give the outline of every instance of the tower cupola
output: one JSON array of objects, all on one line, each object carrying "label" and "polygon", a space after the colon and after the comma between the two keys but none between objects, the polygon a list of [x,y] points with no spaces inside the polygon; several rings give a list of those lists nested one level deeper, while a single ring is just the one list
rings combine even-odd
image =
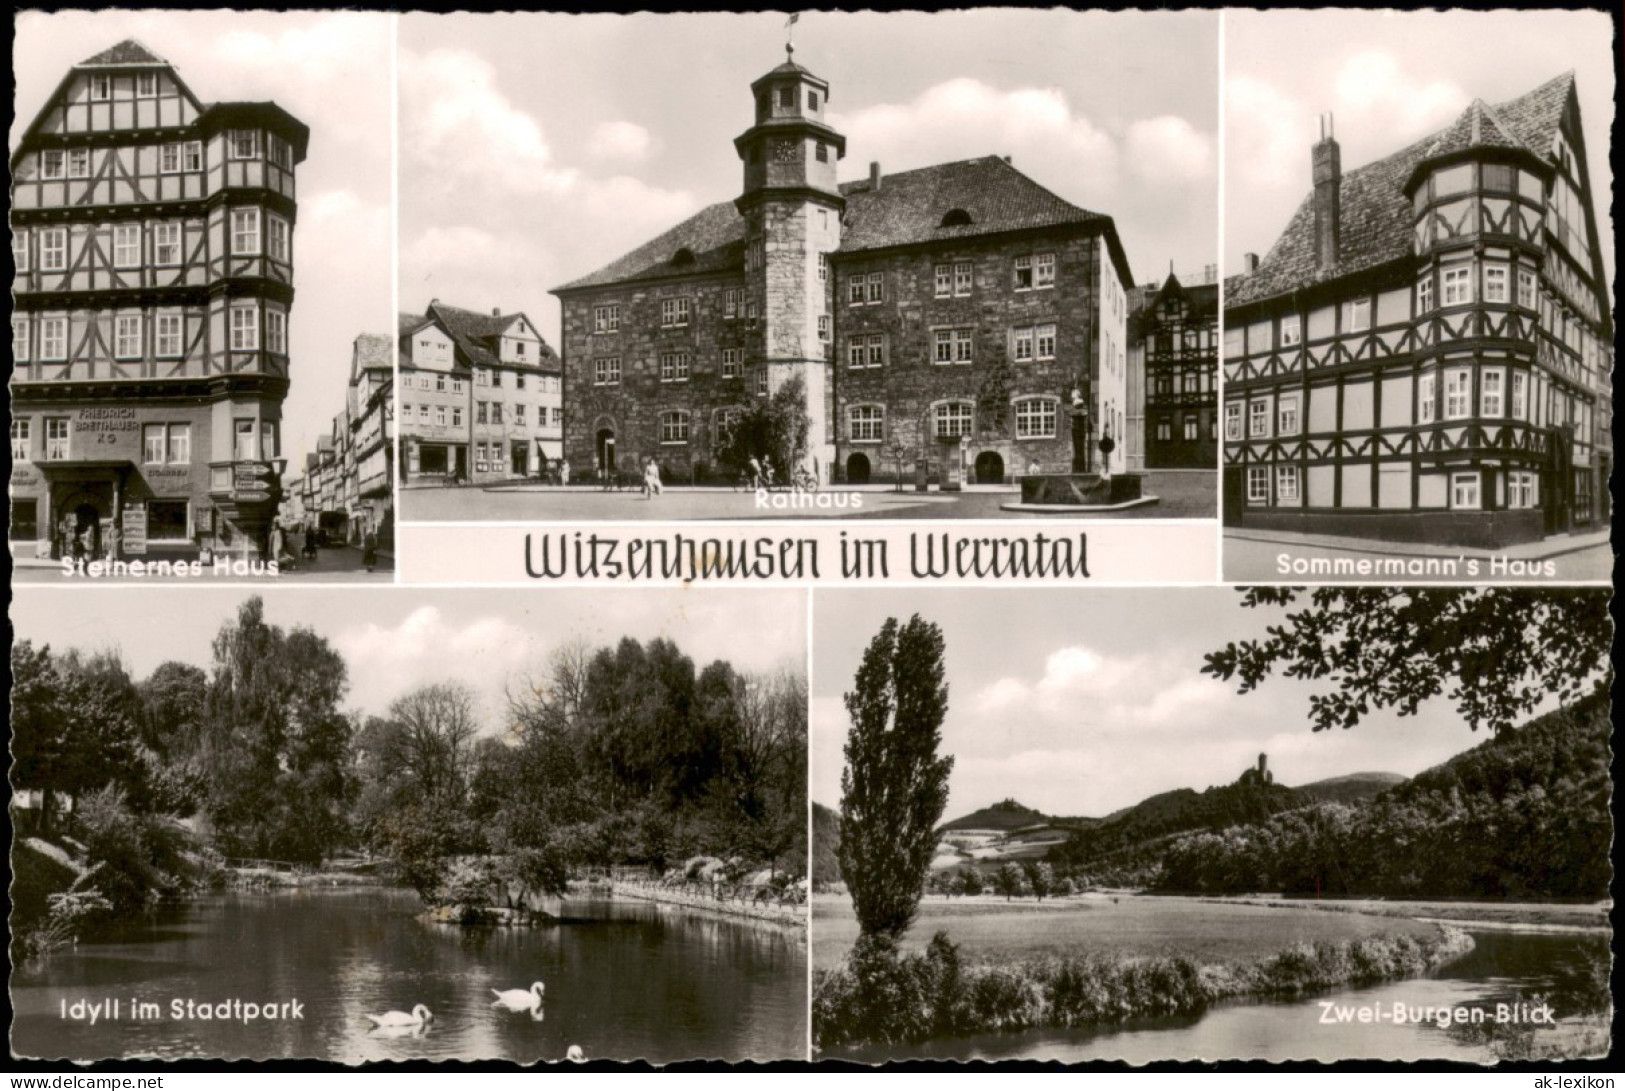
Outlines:
[{"label": "tower cupola", "polygon": [[742,211],[769,195],[820,197],[837,208],[843,203],[836,180],[837,164],[845,152],[845,137],[828,124],[825,118],[830,85],[793,60],[793,51],[787,46],[787,59],[751,84],[754,106],[754,124],[733,142],[744,166],[744,189],[737,203]]}]

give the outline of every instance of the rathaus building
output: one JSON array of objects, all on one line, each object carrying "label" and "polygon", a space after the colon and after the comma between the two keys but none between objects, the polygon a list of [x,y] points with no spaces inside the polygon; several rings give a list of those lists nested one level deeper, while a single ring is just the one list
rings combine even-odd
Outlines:
[{"label": "rathaus building", "polygon": [[203,102],[168,62],[128,40],[72,66],[12,152],[13,346],[11,445],[11,546],[16,556],[105,556],[110,553],[152,560],[193,558],[206,549],[237,555],[261,555],[279,496],[281,410],[290,379],[289,328],[294,279],[295,169],[306,155],[308,128],[272,102]]},{"label": "rathaus building", "polygon": [[1225,518],[1230,525],[1493,548],[1605,524],[1611,464],[1612,322],[1574,79],[1566,74],[1499,106],[1475,101],[1447,128],[1378,161],[1344,173],[1334,135],[1326,128],[1311,153],[1313,189],[1261,263],[1249,255],[1242,274],[1227,282],[1224,343]]},{"label": "rathaus building", "polygon": [[796,375],[803,379],[812,423],[809,462],[823,480],[857,483],[926,471],[933,480],[1004,482],[1035,468],[1048,473],[1100,468],[1100,439],[1114,436],[1112,463],[1124,469],[1128,264],[1111,217],[1075,207],[995,155],[886,175],[877,162],[860,181],[836,181],[847,139],[826,121],[831,86],[791,59],[751,84],[750,125],[733,141],[743,183],[737,198],[712,205],[648,243],[555,291],[562,301],[566,456],[576,470],[630,469],[653,457],[670,477],[701,481],[726,468],[717,457],[739,415]]}]

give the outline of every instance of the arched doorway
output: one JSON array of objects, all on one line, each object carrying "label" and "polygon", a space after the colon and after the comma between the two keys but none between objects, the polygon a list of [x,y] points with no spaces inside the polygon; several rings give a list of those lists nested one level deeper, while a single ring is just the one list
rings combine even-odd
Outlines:
[{"label": "arched doorway", "polygon": [[974,468],[977,484],[999,484],[1003,482],[1005,469],[1002,457],[997,451],[984,451],[976,457]]},{"label": "arched doorway", "polygon": [[861,452],[854,452],[849,457],[846,463],[846,476],[848,484],[867,484],[871,477],[871,465],[868,456]]},{"label": "arched doorway", "polygon": [[595,446],[597,466],[601,472],[612,473],[616,471],[615,454],[615,434],[612,428],[605,427],[598,430],[596,434]]}]

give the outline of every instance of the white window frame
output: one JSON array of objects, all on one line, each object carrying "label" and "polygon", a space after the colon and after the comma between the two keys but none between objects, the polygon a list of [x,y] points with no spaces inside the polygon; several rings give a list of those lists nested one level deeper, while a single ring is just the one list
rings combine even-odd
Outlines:
[{"label": "white window frame", "polygon": [[934,272],[934,292],[935,298],[951,298],[953,291],[953,265],[949,263],[940,263],[935,265]]},{"label": "white window frame", "polygon": [[1480,370],[1479,379],[1479,417],[1503,417],[1505,407],[1505,369],[1501,367],[1485,367]]},{"label": "white window frame", "polygon": [[172,423],[167,426],[166,431],[165,460],[167,465],[189,465],[191,461],[191,432],[189,423]]},{"label": "white window frame", "polygon": [[1371,302],[1369,298],[1346,300],[1343,307],[1344,328],[1341,332],[1346,334],[1366,332],[1371,329]]},{"label": "white window frame", "polygon": [[136,76],[136,98],[156,98],[158,94],[158,81],[156,72],[139,72]]},{"label": "white window frame", "polygon": [[145,423],[142,427],[142,460],[144,465],[164,465],[167,448],[166,427],[161,423]]},{"label": "white window frame", "polygon": [[817,319],[817,331],[818,339],[822,342],[828,342],[831,338],[831,316],[827,314],[820,314]]},{"label": "white window frame", "polygon": [[1055,439],[1059,416],[1058,403],[1053,397],[1025,397],[1016,399],[1014,406],[1017,440]]},{"label": "white window frame", "polygon": [[71,457],[71,425],[68,417],[46,417],[45,422],[45,444],[44,455],[45,461],[68,461]]},{"label": "white window frame", "polygon": [[1034,260],[1034,290],[1041,290],[1054,288],[1056,279],[1056,261],[1054,253],[1039,253]]},{"label": "white window frame", "polygon": [[138,313],[122,313],[114,315],[114,358],[120,360],[131,360],[140,359],[142,355],[143,327],[142,315]]},{"label": "white window frame", "polygon": [[933,330],[933,364],[944,366],[974,363],[974,330],[970,327],[953,327]]},{"label": "white window frame", "polygon": [[1437,416],[1437,373],[1430,371],[1419,376],[1417,397],[1418,407],[1417,419],[1419,424],[1435,423]]},{"label": "white window frame", "polygon": [[1268,398],[1252,399],[1248,404],[1248,438],[1253,439],[1271,438],[1270,428],[1271,420],[1271,406]]},{"label": "white window frame", "polygon": [[734,320],[740,317],[742,298],[742,289],[724,289],[723,306],[723,319],[728,320]]},{"label": "white window frame", "polygon": [[1472,411],[1472,368],[1465,366],[1452,366],[1444,369],[1444,420],[1457,420],[1470,418]]},{"label": "white window frame", "polygon": [[669,352],[659,354],[660,379],[661,383],[680,383],[689,381],[691,371],[689,354],[685,352]]},{"label": "white window frame", "polygon": [[1225,440],[1231,442],[1238,442],[1245,439],[1244,429],[1245,403],[1241,401],[1230,401],[1225,404]]},{"label": "white window frame", "polygon": [[184,257],[184,233],[182,223],[175,221],[157,221],[152,226],[152,243],[153,265],[159,267],[172,267],[181,265]]},{"label": "white window frame", "polygon": [[287,220],[274,214],[268,214],[265,218],[265,231],[266,255],[276,261],[285,262],[291,260],[291,226]]},{"label": "white window frame", "polygon": [[735,347],[726,347],[722,349],[720,374],[725,379],[733,379],[740,378],[743,373],[743,352],[741,348]]},{"label": "white window frame", "polygon": [[1247,504],[1268,505],[1270,498],[1270,467],[1266,465],[1249,465],[1246,471],[1246,494]]},{"label": "white window frame", "polygon": [[1432,312],[1434,308],[1434,294],[1433,271],[1429,267],[1417,281],[1417,315],[1420,316]]},{"label": "white window frame", "polygon": [[968,297],[974,292],[974,263],[967,261],[953,263],[953,296],[958,297]]},{"label": "white window frame", "polygon": [[1450,476],[1450,510],[1482,510],[1482,478],[1479,470],[1453,472]]},{"label": "white window frame", "polygon": [[1301,315],[1287,315],[1280,318],[1280,347],[1289,348],[1301,344]]},{"label": "white window frame", "polygon": [[1517,292],[1516,301],[1517,305],[1525,309],[1534,310],[1537,306],[1537,281],[1536,274],[1531,270],[1519,268],[1517,272]]},{"label": "white window frame", "polygon": [[1441,306],[1448,307],[1471,304],[1474,298],[1473,287],[1473,263],[1462,263],[1441,268]]},{"label": "white window frame", "polygon": [[1188,413],[1183,418],[1183,441],[1188,442],[1197,442],[1200,437],[1200,422],[1196,415]]},{"label": "white window frame", "polygon": [[250,129],[233,129],[228,132],[226,141],[230,158],[235,161],[245,161],[258,160],[260,156],[260,134],[258,130]]},{"label": "white window frame", "polygon": [[86,179],[92,176],[93,171],[91,150],[87,148],[70,148],[67,154],[67,178],[72,179]]},{"label": "white window frame", "polygon": [[23,363],[30,362],[30,320],[25,316],[20,315],[14,312],[11,320],[12,326],[12,349],[14,362]]},{"label": "white window frame", "polygon": [[93,102],[112,101],[113,80],[111,74],[93,73],[89,79],[89,99]]},{"label": "white window frame", "polygon": [[159,312],[155,317],[154,353],[156,358],[170,359],[182,357],[184,350],[184,314],[177,312]]},{"label": "white window frame", "polygon": [[1276,412],[1276,436],[1296,436],[1301,432],[1300,394],[1296,392],[1280,394],[1277,399]]},{"label": "white window frame", "polygon": [[1277,463],[1275,467],[1274,479],[1276,500],[1281,501],[1297,501],[1300,497],[1299,467],[1295,464],[1287,463]]},{"label": "white window frame", "polygon": [[11,455],[14,463],[27,463],[31,461],[31,418],[23,417],[13,417],[10,428],[11,446]]},{"label": "white window frame", "polygon": [[39,344],[38,359],[42,362],[65,362],[68,358],[70,331],[69,319],[65,316],[42,316],[39,320]]},{"label": "white window frame", "polygon": [[1012,291],[1023,292],[1032,290],[1034,286],[1035,275],[1034,270],[1034,258],[1030,255],[1014,257],[1012,269]]},{"label": "white window frame", "polygon": [[114,267],[121,270],[139,268],[142,264],[142,224],[115,224],[112,229],[113,241],[112,246]]},{"label": "white window frame", "polygon": [[274,306],[267,306],[265,313],[265,345],[267,352],[285,356],[288,352],[288,318],[286,312]]},{"label": "white window frame", "polygon": [[181,144],[181,169],[183,173],[192,173],[201,172],[204,168],[203,145],[201,141],[188,141]]},{"label": "white window frame", "polygon": [[876,444],[884,442],[885,434],[885,407],[881,405],[867,404],[849,406],[848,421],[848,431],[849,441],[855,444]]},{"label": "white window frame", "polygon": [[66,155],[61,149],[49,149],[41,152],[40,163],[40,178],[47,181],[54,180],[63,180],[66,176]]},{"label": "white window frame", "polygon": [[933,436],[938,440],[972,436],[975,432],[975,407],[972,401],[949,401],[937,404],[933,410]]},{"label": "white window frame", "polygon": [[594,306],[594,334],[610,334],[618,332],[620,320],[620,304],[604,304]]},{"label": "white window frame", "polygon": [[39,242],[40,252],[39,269],[43,272],[62,272],[68,269],[70,248],[69,233],[67,227],[47,227],[39,229]]},{"label": "white window frame", "polygon": [[884,302],[885,294],[884,272],[872,272],[866,275],[866,304],[871,305],[876,305]]},{"label": "white window frame", "polygon": [[690,322],[691,312],[690,297],[684,296],[666,298],[661,301],[661,324],[663,328],[676,328],[688,326]]},{"label": "white window frame", "polygon": [[622,372],[621,357],[617,356],[606,356],[594,358],[594,375],[593,386],[607,386],[620,385]]},{"label": "white window frame", "polygon": [[250,255],[257,255],[261,253],[262,231],[261,209],[251,206],[241,206],[230,209],[230,225],[231,251],[233,256]]},{"label": "white window frame", "polygon": [[1527,400],[1528,376],[1524,371],[1515,370],[1511,372],[1509,414],[1513,419],[1522,420],[1527,420]]},{"label": "white window frame", "polygon": [[765,397],[770,394],[770,384],[769,371],[765,365],[757,369],[756,378],[756,395]]},{"label": "white window frame", "polygon": [[1506,264],[1494,263],[1486,263],[1483,268],[1484,284],[1484,303],[1508,304],[1510,300],[1509,268]]},{"label": "white window frame", "polygon": [[13,228],[12,249],[15,272],[20,273],[30,272],[29,259],[30,254],[29,241],[29,228]]},{"label": "white window frame", "polygon": [[230,306],[229,311],[229,342],[231,351],[258,351],[260,346],[258,311],[256,304]]},{"label": "white window frame", "polygon": [[669,410],[663,412],[660,419],[661,445],[687,445],[690,441],[690,414],[683,410]]}]

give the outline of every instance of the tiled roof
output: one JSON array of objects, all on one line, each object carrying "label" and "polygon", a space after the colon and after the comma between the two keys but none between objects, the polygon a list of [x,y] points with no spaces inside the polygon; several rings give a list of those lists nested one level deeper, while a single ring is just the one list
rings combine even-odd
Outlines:
[{"label": "tiled roof", "polygon": [[161,65],[168,64],[135,39],[127,39],[81,62],[77,67],[144,65]]},{"label": "tiled roof", "polygon": [[[847,199],[838,254],[992,235],[1013,231],[1078,224],[1111,224],[1110,217],[1078,208],[1031,180],[1000,157],[990,156],[886,175],[875,190],[868,179],[842,184],[839,191]],[[745,222],[731,201],[709,206],[676,227],[591,274],[555,290],[562,291],[682,274],[740,271],[743,267]],[[943,227],[943,216],[956,208],[969,214],[970,224]],[[684,248],[694,256],[692,263],[678,264],[672,259]]]},{"label": "tiled roof", "polygon": [[401,312],[398,316],[398,335],[404,335],[417,329],[429,320],[426,315]]},{"label": "tiled roof", "polygon": [[[498,354],[498,338],[521,314],[504,315],[473,311],[433,301],[428,309],[430,317],[437,320],[451,336],[458,346],[473,363],[488,366],[514,367],[512,362],[502,362]],[[558,365],[558,357],[552,348],[537,335],[540,341],[540,363]]]},{"label": "tiled roof", "polygon": [[1338,260],[1330,269],[1321,269],[1316,254],[1313,193],[1306,197],[1255,272],[1226,281],[1226,306],[1237,306],[1315,285],[1391,262],[1412,253],[1412,208],[1402,189],[1418,164],[1429,158],[1474,146],[1522,147],[1545,159],[1574,84],[1573,74],[1569,72],[1516,99],[1492,108],[1475,100],[1452,125],[1378,161],[1343,174],[1341,182]]},{"label": "tiled roof", "polygon": [[384,335],[363,333],[357,336],[354,343],[354,367],[356,371],[375,369],[393,369],[395,345],[393,339]]}]

